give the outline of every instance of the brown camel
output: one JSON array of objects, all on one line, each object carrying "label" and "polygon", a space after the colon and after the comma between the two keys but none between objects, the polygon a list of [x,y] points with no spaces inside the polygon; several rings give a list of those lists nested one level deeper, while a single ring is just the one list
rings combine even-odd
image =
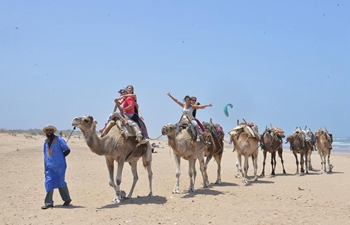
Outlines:
[{"label": "brown camel", "polygon": [[312,161],[311,163],[312,155],[313,151],[316,151],[316,144],[315,146],[316,141],[315,136],[311,130],[310,128],[305,127],[302,131],[306,140],[307,143],[308,141],[308,145],[310,145],[312,146],[312,150],[310,151],[308,151],[308,167],[309,171],[312,170],[313,170]]},{"label": "brown camel", "polygon": [[[234,142],[234,148],[237,152],[237,168],[241,173],[243,178],[242,183],[248,183],[247,176],[247,172],[249,167],[248,162],[250,155],[252,158],[254,170],[254,177],[253,181],[258,181],[257,174],[257,169],[258,167],[257,162],[259,143],[260,137],[258,134],[258,128],[256,125],[250,126],[245,122],[240,124],[235,128],[229,132],[230,138],[230,143]],[[242,155],[245,159],[244,164],[244,173],[242,167]]]},{"label": "brown camel", "polygon": [[179,185],[179,181],[181,173],[180,168],[180,162],[181,158],[188,160],[189,164],[189,169],[188,173],[190,178],[190,184],[188,192],[195,192],[194,185],[196,176],[195,163],[198,158],[200,165],[200,169],[203,179],[203,187],[207,188],[209,183],[206,168],[204,161],[204,152],[205,144],[201,141],[196,141],[196,137],[191,134],[190,126],[188,123],[187,128],[178,128],[171,123],[162,127],[162,135],[167,135],[168,139],[168,144],[173,150],[175,160],[177,168],[176,175],[176,181],[173,193],[180,194]]},{"label": "brown camel", "polygon": [[[311,143],[307,141],[306,140],[304,134],[300,128],[297,128],[292,135],[288,136],[286,142],[286,143],[290,142],[290,150],[292,150],[294,157],[295,155],[297,169],[296,170],[296,174],[299,174],[299,162],[296,154],[300,154],[300,168],[301,166],[300,172],[302,173],[306,172],[307,174],[309,170],[308,161],[309,151],[312,151],[313,147]],[[304,168],[304,162],[305,164],[305,171]]]},{"label": "brown camel", "polygon": [[[133,182],[127,198],[131,198],[134,189],[138,179],[137,168],[137,162],[142,156],[143,165],[148,170],[149,187],[150,191],[148,195],[149,197],[153,197],[152,188],[152,173],[151,166],[152,158],[151,147],[149,143],[139,145],[134,136],[133,137],[126,139],[120,132],[117,126],[112,127],[107,135],[101,138],[96,135],[96,125],[97,123],[92,116],[83,116],[79,117],[75,117],[72,122],[73,126],[80,128],[91,151],[99,155],[104,155],[106,159],[106,162],[109,173],[109,185],[115,189],[116,195],[112,201],[119,203],[121,198],[125,197],[125,192],[120,190],[120,186],[122,178],[122,172],[125,161],[130,164],[133,177]],[[114,161],[117,161],[117,169],[116,184],[114,181]]]},{"label": "brown camel", "polygon": [[[271,175],[275,175],[276,161],[276,152],[277,152],[281,160],[283,170],[283,174],[287,174],[286,173],[284,166],[284,162],[282,154],[283,152],[283,148],[282,144],[283,144],[282,138],[285,137],[283,133],[282,132],[278,133],[279,129],[280,131],[282,130],[275,127],[271,128],[266,127],[266,129],[265,130],[261,136],[261,141],[264,159],[263,160],[263,167],[262,172],[260,176],[265,176],[265,168],[267,152],[271,153],[271,160],[272,170]],[[275,129],[272,128],[277,128]]]},{"label": "brown camel", "polygon": [[206,158],[205,166],[208,167],[209,161],[210,161],[213,156],[218,166],[217,173],[217,179],[215,183],[216,184],[220,184],[221,182],[221,161],[223,153],[223,146],[224,133],[221,126],[218,124],[213,124],[211,119],[210,118],[210,122],[203,122],[204,131],[202,136],[201,137],[201,138],[204,142],[206,144],[206,148],[204,148],[204,154]]},{"label": "brown camel", "polygon": [[315,133],[316,139],[316,143],[317,149],[321,159],[321,172],[327,172],[326,165],[326,159],[327,157],[328,167],[328,171],[331,172],[333,167],[331,163],[330,164],[331,145],[331,138],[328,132],[327,131],[320,128]]}]

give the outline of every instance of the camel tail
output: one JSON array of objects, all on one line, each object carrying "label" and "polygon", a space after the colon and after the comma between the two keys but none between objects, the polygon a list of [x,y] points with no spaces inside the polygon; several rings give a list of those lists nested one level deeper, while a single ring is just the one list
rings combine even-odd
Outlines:
[{"label": "camel tail", "polygon": [[142,156],[142,160],[144,168],[146,168],[151,164],[152,158],[152,148],[149,142],[147,144],[147,149],[146,153]]},{"label": "camel tail", "polygon": [[148,167],[148,162],[147,161],[143,159],[143,166],[146,170],[147,165]]}]

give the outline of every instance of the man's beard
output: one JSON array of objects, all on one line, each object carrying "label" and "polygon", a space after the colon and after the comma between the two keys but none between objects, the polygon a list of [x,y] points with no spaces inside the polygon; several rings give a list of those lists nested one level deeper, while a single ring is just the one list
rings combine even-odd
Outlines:
[{"label": "man's beard", "polygon": [[47,138],[51,139],[54,135],[53,133],[49,134],[46,134]]}]

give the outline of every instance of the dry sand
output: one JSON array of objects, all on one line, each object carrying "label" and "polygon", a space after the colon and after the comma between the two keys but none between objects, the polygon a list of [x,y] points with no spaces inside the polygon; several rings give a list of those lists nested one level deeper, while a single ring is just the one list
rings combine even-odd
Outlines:
[{"label": "dry sand", "polygon": [[[138,164],[139,179],[132,198],[123,200],[118,204],[111,201],[115,194],[113,190],[108,184],[108,174],[104,158],[91,152],[83,139],[72,137],[68,143],[72,151],[67,158],[68,168],[66,177],[72,200],[72,205],[68,207],[62,207],[62,202],[57,189],[54,194],[55,208],[46,210],[41,209],[45,195],[44,180],[43,157],[42,149],[45,136],[16,135],[0,134],[1,171],[0,196],[0,224],[173,224],[296,224],[349,224],[350,216],[350,197],[349,192],[350,176],[350,155],[344,154],[332,154],[333,173],[320,174],[320,160],[318,155],[315,151],[312,156],[312,160],[315,171],[305,175],[294,175],[296,169],[294,155],[288,150],[284,150],[284,156],[287,175],[283,175],[280,160],[277,165],[276,176],[271,176],[270,154],[267,160],[265,177],[259,177],[258,181],[246,185],[234,176],[236,172],[235,164],[236,153],[232,152],[232,146],[226,143],[222,164],[222,184],[215,185],[217,165],[215,161],[211,161],[208,167],[208,173],[211,184],[207,189],[202,189],[202,178],[198,174],[195,186],[197,192],[188,194],[189,178],[187,173],[188,165],[187,161],[182,160],[182,172],[180,180],[181,194],[172,194],[175,181],[175,172],[176,168],[171,149],[166,145],[166,140],[155,140],[162,148],[156,148],[157,153],[153,154],[153,198],[146,197],[148,193],[148,183],[146,170],[142,166],[142,162]],[[127,163],[124,168],[121,188],[128,193],[132,182],[130,167]],[[258,173],[262,171],[262,154],[260,150],[258,160],[259,164]],[[250,159],[250,166],[248,174],[252,180],[253,171]],[[196,167],[199,173],[198,163]]]}]

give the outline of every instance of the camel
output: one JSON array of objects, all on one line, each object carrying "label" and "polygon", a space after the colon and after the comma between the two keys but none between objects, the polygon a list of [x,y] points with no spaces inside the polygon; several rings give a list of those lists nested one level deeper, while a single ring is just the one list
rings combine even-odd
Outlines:
[{"label": "camel", "polygon": [[[299,174],[299,162],[296,154],[300,154],[300,172],[302,173],[306,172],[307,174],[309,170],[308,161],[309,151],[312,151],[313,147],[311,143],[311,142],[306,141],[306,140],[302,131],[300,128],[297,128],[292,135],[288,136],[286,142],[286,143],[290,142],[290,150],[292,150],[294,157],[295,155],[297,169],[296,170],[296,174]],[[304,168],[304,161],[305,163],[305,171]]]},{"label": "camel", "polygon": [[190,185],[187,192],[195,192],[194,185],[196,177],[195,163],[198,158],[200,165],[200,169],[203,179],[203,187],[207,188],[209,184],[208,179],[206,168],[204,161],[204,152],[205,144],[201,141],[196,141],[196,137],[191,134],[190,126],[188,123],[187,128],[176,127],[174,124],[170,123],[167,125],[163,126],[161,131],[163,135],[167,135],[168,140],[168,144],[173,150],[175,160],[177,168],[176,175],[176,181],[175,186],[172,193],[179,194],[180,190],[179,185],[181,172],[180,169],[180,162],[181,158],[188,160],[189,164],[189,168],[188,172],[190,179]]},{"label": "camel", "polygon": [[[133,182],[127,198],[131,198],[138,179],[137,168],[137,162],[142,156],[143,166],[147,169],[148,175],[150,193],[149,191],[148,197],[153,197],[152,186],[152,171],[151,167],[152,159],[151,145],[148,143],[140,145],[135,139],[135,137],[125,138],[121,133],[117,126],[113,126],[110,130],[107,135],[101,138],[97,136],[96,129],[97,120],[95,122],[92,116],[82,116],[80,117],[75,117],[72,122],[72,126],[80,128],[85,138],[87,144],[91,151],[99,155],[104,155],[106,159],[106,162],[109,173],[109,185],[114,188],[116,194],[112,201],[119,203],[121,198],[125,198],[125,192],[120,190],[120,186],[122,179],[122,172],[125,161],[130,164],[133,177]],[[114,161],[117,161],[117,169],[116,184],[114,181]]]},{"label": "camel", "polygon": [[[257,170],[258,166],[257,163],[259,143],[260,137],[258,134],[258,127],[255,125],[248,126],[250,125],[247,122],[239,124],[236,128],[227,133],[230,135],[230,143],[234,142],[234,148],[237,152],[237,171],[239,170],[242,175],[242,183],[248,183],[247,172],[249,167],[248,162],[249,156],[253,157],[252,158],[254,170],[254,177],[253,181],[258,181],[257,174]],[[242,155],[245,158],[244,163],[244,173],[242,167]]]},{"label": "camel", "polygon": [[326,158],[327,156],[328,166],[328,171],[331,172],[333,167],[331,163],[330,164],[331,145],[331,137],[330,137],[328,132],[327,131],[320,128],[315,132],[316,140],[316,144],[321,160],[321,173],[327,172],[326,167]]},{"label": "camel", "polygon": [[217,178],[215,184],[220,184],[221,182],[221,161],[223,153],[223,144],[224,134],[222,128],[219,124],[213,124],[212,120],[210,118],[210,123],[206,122],[203,122],[204,131],[201,137],[201,138],[207,146],[204,149],[204,155],[206,158],[205,166],[208,167],[208,165],[212,157],[214,157],[218,167],[217,172]]},{"label": "camel", "polygon": [[[287,174],[286,173],[284,166],[284,162],[282,154],[283,152],[283,145],[282,138],[285,137],[284,135],[282,130],[275,127],[271,128],[266,127],[266,128],[262,135],[261,136],[261,141],[264,159],[263,162],[263,167],[262,172],[260,176],[264,177],[265,175],[265,168],[267,152],[271,153],[271,160],[272,170],[271,175],[275,175],[276,161],[276,152],[278,152],[278,154],[281,160],[283,170],[283,174]],[[278,131],[282,131],[282,132],[278,133]],[[277,129],[272,129],[275,128]]]},{"label": "camel", "polygon": [[313,170],[312,161],[311,163],[311,158],[313,151],[316,151],[316,144],[315,146],[316,141],[315,136],[309,127],[307,130],[306,127],[302,131],[306,140],[309,144],[310,145],[312,145],[312,150],[310,151],[308,151],[308,167],[309,171],[312,170]]}]

